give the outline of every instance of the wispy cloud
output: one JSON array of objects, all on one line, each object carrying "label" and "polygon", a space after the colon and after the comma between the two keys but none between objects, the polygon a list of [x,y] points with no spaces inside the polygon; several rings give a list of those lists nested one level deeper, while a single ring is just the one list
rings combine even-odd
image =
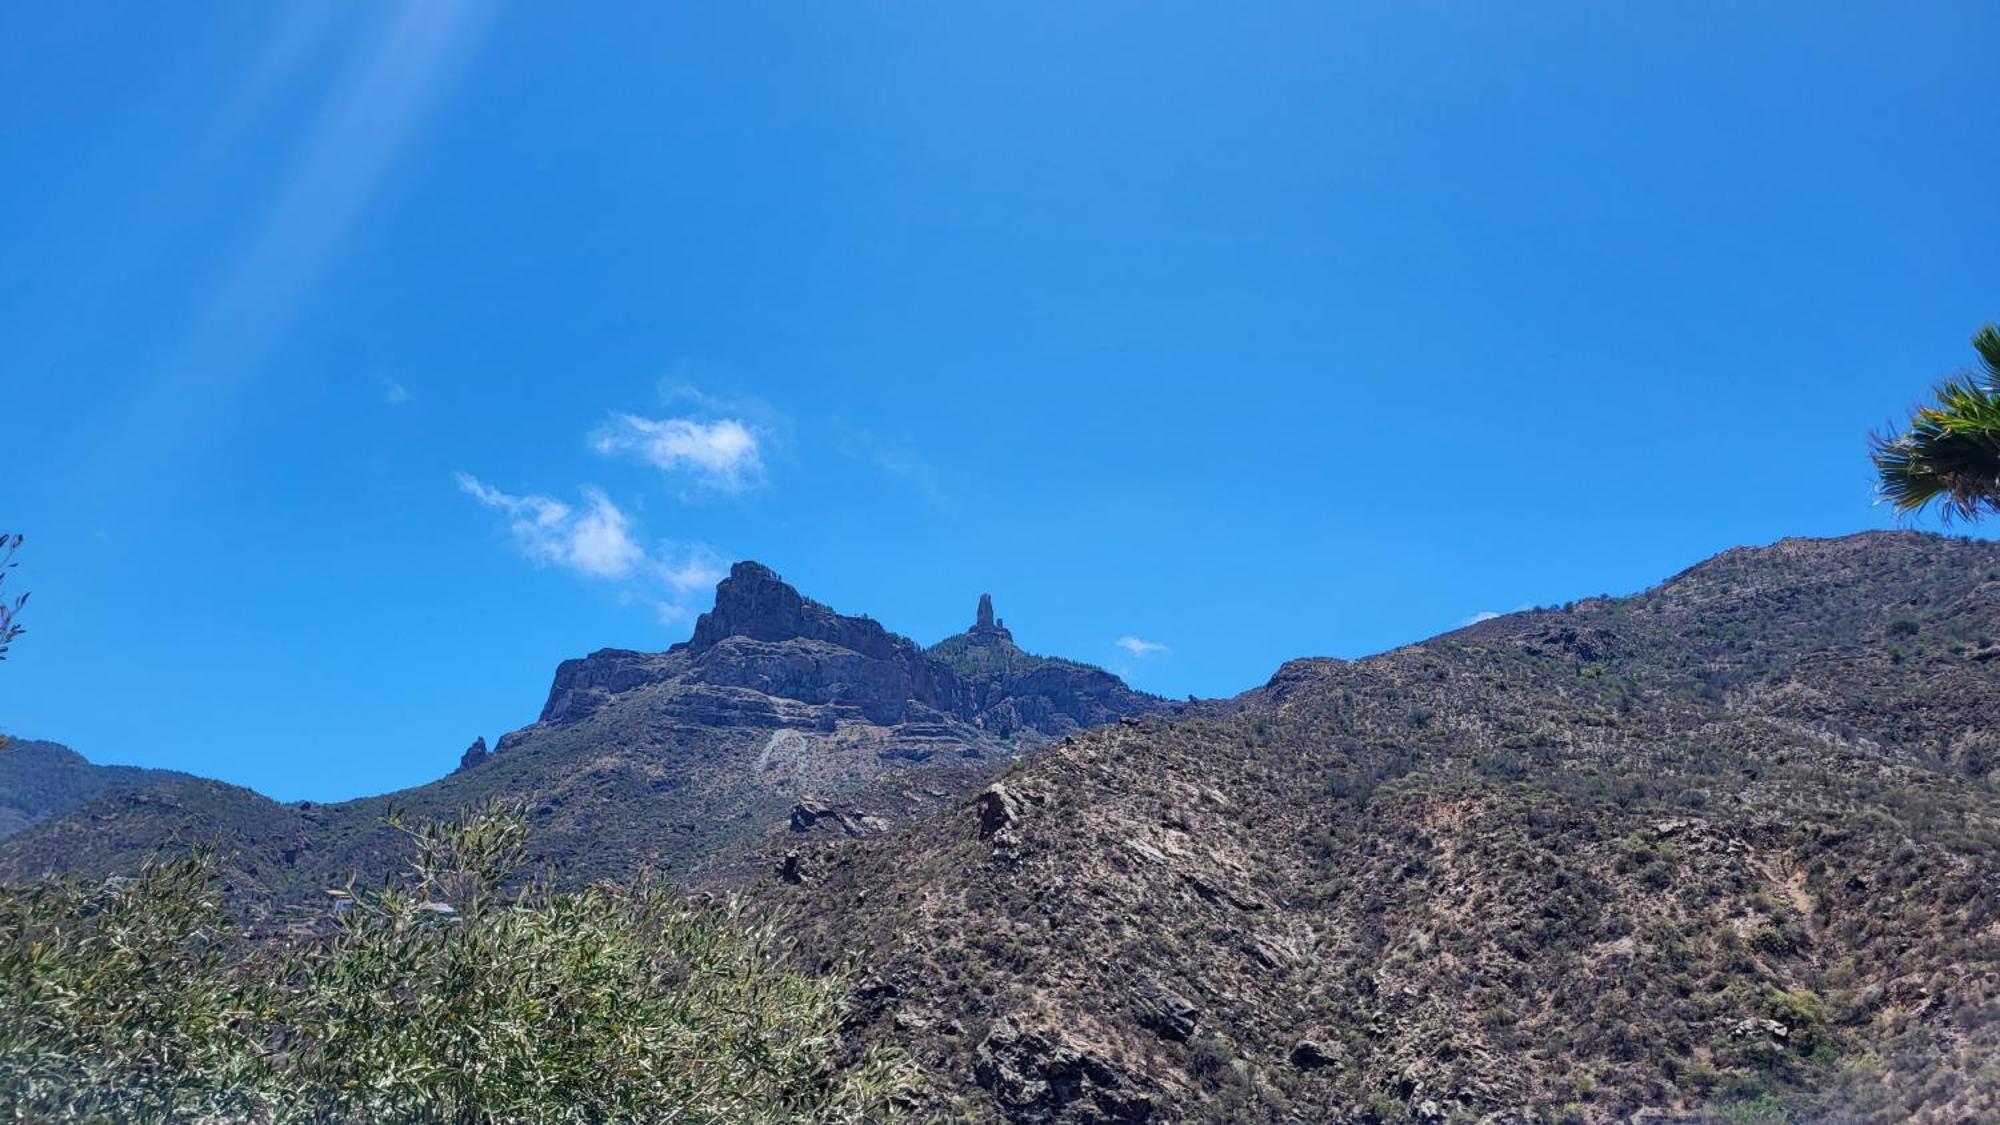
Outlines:
[{"label": "wispy cloud", "polygon": [[1128,634],[1118,638],[1113,644],[1138,658],[1161,654],[1169,651],[1169,646],[1163,643],[1147,640]]},{"label": "wispy cloud", "polygon": [[651,561],[653,573],[677,595],[684,596],[705,592],[722,580],[727,575],[727,560],[705,545],[664,544]]},{"label": "wispy cloud", "polygon": [[391,380],[385,383],[383,391],[383,399],[385,403],[392,405],[400,405],[408,403],[412,397],[410,391],[402,383]]},{"label": "wispy cloud", "polygon": [[762,482],[765,472],[759,436],[750,424],[736,417],[707,420],[689,417],[655,419],[623,413],[615,415],[591,436],[591,446],[602,455],[633,455],[667,473],[687,473],[701,484],[722,492],[737,492]]},{"label": "wispy cloud", "polygon": [[727,573],[726,558],[702,543],[663,541],[650,551],[641,545],[642,538],[631,518],[598,489],[583,487],[581,508],[544,495],[513,495],[492,486],[467,472],[456,473],[457,486],[481,505],[504,514],[514,543],[524,556],[539,565],[555,566],[589,578],[617,582],[620,603],[649,608],[663,624],[673,625],[693,617],[697,605]]},{"label": "wispy cloud", "polygon": [[579,511],[558,500],[538,495],[517,496],[501,491],[462,471],[455,475],[460,489],[487,507],[503,512],[518,547],[533,561],[600,578],[622,578],[631,574],[646,554],[632,538],[629,518],[598,489],[583,488],[585,507]]},{"label": "wispy cloud", "polygon": [[687,604],[629,589],[620,592],[620,604],[627,606],[644,608],[652,612],[659,624],[666,626],[679,625],[692,619],[697,611]]}]

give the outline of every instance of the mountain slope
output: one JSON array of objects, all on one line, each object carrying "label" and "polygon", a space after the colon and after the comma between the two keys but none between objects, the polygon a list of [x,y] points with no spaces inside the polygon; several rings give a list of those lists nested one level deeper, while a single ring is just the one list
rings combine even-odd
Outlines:
[{"label": "mountain slope", "polygon": [[186,774],[127,766],[95,765],[64,745],[40,740],[8,739],[0,743],[0,836],[5,836],[75,808],[100,795],[114,791],[146,788],[188,778]]},{"label": "mountain slope", "polygon": [[2000,1118],[2000,794],[1996,795],[2000,546],[1906,534],[1874,534],[1725,553],[1642,595],[1515,615],[1361,661],[1298,660],[1227,712],[1081,733],[1008,775],[970,804],[884,838],[826,845],[800,856],[789,883],[765,877],[756,893],[794,912],[810,955],[867,959],[876,1033],[908,1042],[936,1074],[940,1092],[1010,1121],[1618,1121],[1634,1119],[1957,1121]]},{"label": "mountain slope", "polygon": [[467,752],[458,771],[429,784],[389,795],[331,805],[280,806],[248,791],[211,783],[178,787],[151,799],[99,802],[0,844],[0,875],[31,875],[54,869],[111,871],[129,868],[156,845],[210,835],[221,838],[241,884],[284,897],[315,892],[320,884],[392,869],[400,863],[401,838],[383,822],[391,808],[424,818],[494,799],[523,805],[535,828],[532,864],[568,882],[629,875],[643,868],[685,874],[776,831],[868,833],[959,799],[1008,762],[1046,742],[1048,734],[1168,709],[1166,702],[1135,692],[1101,670],[1059,661],[1002,681],[969,681],[910,641],[864,617],[846,616],[803,596],[766,567],[744,561],[718,585],[714,607],[697,621],[691,639],[660,653],[606,650],[560,664],[538,722]]}]

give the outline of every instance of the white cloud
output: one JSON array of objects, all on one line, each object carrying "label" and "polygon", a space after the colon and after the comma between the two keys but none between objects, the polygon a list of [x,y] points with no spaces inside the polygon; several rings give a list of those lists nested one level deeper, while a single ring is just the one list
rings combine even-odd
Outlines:
[{"label": "white cloud", "polygon": [[1496,619],[1502,615],[1498,612],[1487,610],[1482,610],[1465,619],[1460,624],[1460,628],[1486,621]]},{"label": "white cloud", "polygon": [[694,615],[694,610],[683,604],[634,591],[627,590],[620,593],[619,598],[620,604],[630,607],[642,607],[651,611],[660,625],[671,627],[690,620]]},{"label": "white cloud", "polygon": [[455,474],[459,488],[484,506],[504,513],[518,549],[538,565],[554,565],[588,577],[618,582],[620,604],[650,609],[664,626],[689,620],[697,610],[693,603],[703,599],[727,573],[727,559],[706,544],[663,541],[650,553],[640,545],[640,536],[627,514],[596,488],[583,488],[580,508],[546,496],[509,494],[467,473]]},{"label": "white cloud", "polygon": [[1142,657],[1168,652],[1168,646],[1162,643],[1146,640],[1130,635],[1118,637],[1114,644],[1136,657]]},{"label": "white cloud", "polygon": [[651,419],[631,414],[618,414],[591,436],[591,446],[602,455],[632,454],[666,472],[689,472],[701,483],[725,492],[736,492],[760,482],[764,471],[760,439],[754,427],[736,417],[707,421],[690,418]]},{"label": "white cloud", "polygon": [[398,382],[389,381],[384,388],[384,402],[393,405],[399,405],[411,401],[411,394],[405,386]]},{"label": "white cloud", "polygon": [[678,595],[684,596],[710,590],[727,575],[726,561],[712,550],[702,545],[679,547],[668,543],[652,561],[654,573]]},{"label": "white cloud", "polygon": [[567,564],[587,573],[616,578],[628,573],[645,552],[631,539],[628,519],[608,498],[596,490],[586,489],[585,494],[590,508],[570,525],[567,546]]},{"label": "white cloud", "polygon": [[457,473],[458,486],[482,504],[505,513],[518,547],[537,563],[557,565],[594,577],[621,578],[630,574],[646,554],[632,538],[628,517],[602,493],[594,489],[583,489],[586,508],[580,513],[560,501],[537,495],[515,496],[486,484],[468,473]]}]

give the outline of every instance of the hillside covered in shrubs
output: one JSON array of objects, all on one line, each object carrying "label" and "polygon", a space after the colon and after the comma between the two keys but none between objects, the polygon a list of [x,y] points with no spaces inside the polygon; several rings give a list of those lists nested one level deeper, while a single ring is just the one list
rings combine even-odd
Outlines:
[{"label": "hillside covered in shrubs", "polygon": [[1643,594],[1512,615],[1362,661],[1294,661],[1261,689],[1198,718],[1142,721],[1075,736],[948,815],[897,836],[811,849],[763,880],[761,894],[800,912],[807,945],[831,963],[865,950],[875,979],[872,1030],[1005,1120],[1322,1122],[1961,1121],[2000,1119],[2000,656],[2000,546],[1909,534],[1877,534],[1727,552]]},{"label": "hillside covered in shrubs", "polygon": [[[545,883],[528,828],[547,793],[422,826],[374,821],[365,876],[298,895],[303,866],[268,843],[294,838],[205,805],[220,842],[264,841],[256,860],[290,871],[289,894],[273,897],[250,865],[168,849],[133,874],[20,881],[0,892],[0,1098],[30,1118],[86,1120],[761,1121],[991,1120],[1054,1125],[1119,1122],[1957,1122],[2000,1118],[2000,545],[1914,534],[1872,534],[1725,552],[1643,593],[1509,615],[1363,660],[1298,659],[1246,695],[1079,730],[981,770],[882,773],[931,787],[910,817],[856,828],[841,808],[794,818],[721,861],[661,878]],[[563,825],[608,870],[643,868],[654,820],[605,820],[648,798],[599,766],[589,783],[612,794]],[[136,836],[90,853],[90,839],[163,798],[140,789],[108,797],[20,834],[46,869],[71,852],[117,858]],[[551,776],[565,761],[556,743],[511,749],[460,776],[509,778],[509,756]],[[983,612],[955,659],[1016,661],[1003,625]],[[621,751],[657,781],[689,746],[656,753]],[[283,807],[288,832],[309,830],[315,810]]]},{"label": "hillside covered in shrubs", "polygon": [[0,890],[0,1102],[20,1119],[57,1121],[460,1122],[858,1122],[884,1119],[913,1077],[893,1048],[854,1049],[840,1030],[850,990],[841,976],[798,972],[769,927],[751,923],[735,903],[693,904],[668,888],[640,883],[556,893],[541,885],[507,890],[527,832],[520,818],[489,809],[452,822],[409,828],[410,876],[375,888],[329,888],[323,909],[268,932],[243,932],[229,918],[208,855],[155,859],[135,875],[102,881],[56,880]]}]

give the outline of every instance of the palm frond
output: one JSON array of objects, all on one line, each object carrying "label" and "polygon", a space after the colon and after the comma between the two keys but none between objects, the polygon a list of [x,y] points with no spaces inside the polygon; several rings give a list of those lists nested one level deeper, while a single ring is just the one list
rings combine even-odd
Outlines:
[{"label": "palm frond", "polygon": [[2000,512],[2000,330],[1989,324],[1972,340],[1985,370],[1983,380],[1971,374],[1942,383],[1935,392],[1935,405],[1917,408],[1905,433],[1871,437],[1871,455],[1878,472],[1878,495],[1902,513],[1915,513],[1936,502],[1945,519],[1972,519]]},{"label": "palm frond", "polygon": [[1986,376],[1987,390],[2000,392],[2000,327],[1988,323],[1973,337],[1973,344],[1980,357]]}]

